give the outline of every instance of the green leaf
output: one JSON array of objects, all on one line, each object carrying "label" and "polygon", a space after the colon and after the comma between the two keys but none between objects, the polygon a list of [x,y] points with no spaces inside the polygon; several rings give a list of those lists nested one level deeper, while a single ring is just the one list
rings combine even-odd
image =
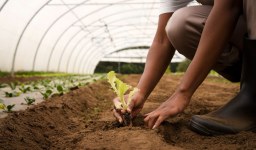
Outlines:
[{"label": "green leaf", "polygon": [[64,92],[63,86],[59,85],[57,87],[58,92],[63,93],[63,90]]},{"label": "green leaf", "polygon": [[1,103],[0,104],[0,108],[1,110],[5,110],[6,108],[5,104]]},{"label": "green leaf", "polygon": [[[132,87],[129,85],[123,82],[119,79],[116,76],[114,71],[110,71],[107,75],[108,81],[110,84],[112,88],[119,98],[121,103],[121,106],[120,107],[125,110],[128,108],[128,104],[130,103],[132,96],[140,89],[136,88],[133,88],[133,90],[129,93],[127,103],[125,100],[124,96],[128,90],[132,89]],[[115,105],[116,107],[119,107],[119,104],[116,106],[116,103]]]},{"label": "green leaf", "polygon": [[20,93],[15,91],[13,92],[5,92],[5,96],[8,97],[17,97],[21,94]]},{"label": "green leaf", "polygon": [[0,109],[5,110],[6,108],[6,107],[3,100],[1,98],[0,101]]},{"label": "green leaf", "polygon": [[31,88],[28,86],[23,85],[18,89],[23,93],[28,93],[26,92],[31,91]]},{"label": "green leaf", "polygon": [[10,88],[13,90],[15,90],[17,85],[17,82],[12,82],[10,83],[9,84]]},{"label": "green leaf", "polygon": [[7,105],[6,108],[8,112],[11,112],[15,105],[16,104],[11,104],[13,105]]},{"label": "green leaf", "polygon": [[40,92],[42,95],[44,99],[48,99],[53,92],[53,91],[49,89],[44,92]]},{"label": "green leaf", "polygon": [[0,88],[4,88],[8,86],[7,84],[1,84],[0,82]]},{"label": "green leaf", "polygon": [[24,97],[24,99],[28,106],[29,105],[30,105],[34,103],[35,102],[35,98],[26,97],[25,99]]},{"label": "green leaf", "polygon": [[114,71],[110,71],[107,75],[108,82],[109,82],[112,88],[117,95],[118,95],[118,91],[115,84],[116,78],[116,76]]},{"label": "green leaf", "polygon": [[134,94],[139,91],[139,89],[135,87],[132,91],[131,90],[128,96],[127,103],[128,107],[130,103]]}]

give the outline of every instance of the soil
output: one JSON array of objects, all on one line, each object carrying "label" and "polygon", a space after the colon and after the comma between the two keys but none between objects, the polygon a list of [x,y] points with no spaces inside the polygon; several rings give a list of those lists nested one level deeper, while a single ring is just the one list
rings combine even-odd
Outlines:
[{"label": "soil", "polygon": [[[111,113],[112,105],[111,101],[115,96],[109,85],[106,81],[99,81],[86,87],[81,88],[59,97],[52,98],[26,110],[12,113],[7,117],[0,120],[0,149],[54,149],[143,149],[151,150],[160,149],[256,149],[256,137],[254,132],[244,132],[234,135],[227,135],[211,137],[199,135],[189,130],[187,124],[191,116],[197,114],[204,114],[216,109],[227,102],[231,98],[239,91],[239,84],[230,83],[215,77],[208,77],[206,81],[202,84],[193,97],[191,103],[185,112],[164,122],[157,130],[151,130],[145,127],[141,116],[137,117],[132,127],[123,127],[117,123]],[[152,111],[170,96],[179,82],[181,76],[165,75],[146,102],[142,114]],[[136,85],[139,79],[140,75],[128,75],[121,78],[132,85]]]},{"label": "soil", "polygon": [[34,81],[45,79],[47,77],[38,77],[40,76],[36,77],[38,76],[30,77],[16,77],[7,76],[3,77],[0,77],[0,83],[6,83],[15,82],[19,82],[24,83]]}]

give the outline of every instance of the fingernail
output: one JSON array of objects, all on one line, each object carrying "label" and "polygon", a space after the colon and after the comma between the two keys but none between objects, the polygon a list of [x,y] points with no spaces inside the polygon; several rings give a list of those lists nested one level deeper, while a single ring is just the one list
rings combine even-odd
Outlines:
[{"label": "fingernail", "polygon": [[152,129],[155,129],[157,126],[155,124]]}]

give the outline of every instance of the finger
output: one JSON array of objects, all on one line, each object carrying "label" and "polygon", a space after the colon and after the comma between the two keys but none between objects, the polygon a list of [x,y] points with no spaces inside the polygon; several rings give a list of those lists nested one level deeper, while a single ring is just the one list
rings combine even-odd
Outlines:
[{"label": "finger", "polygon": [[144,117],[144,122],[148,122],[148,121],[150,118],[150,114],[149,112],[145,118]]},{"label": "finger", "polygon": [[115,108],[113,111],[114,118],[115,117],[118,121],[118,122],[122,123],[123,121],[122,116],[121,118],[120,112],[119,114]]},{"label": "finger", "polygon": [[113,102],[115,106],[115,107],[119,109],[123,107],[120,106],[122,105],[119,98],[115,98],[114,100],[113,98]]},{"label": "finger", "polygon": [[151,113],[146,113],[148,114],[145,114],[142,116],[146,117]]},{"label": "finger", "polygon": [[152,129],[154,129],[158,127],[165,119],[164,117],[160,116],[159,116]]},{"label": "finger", "polygon": [[144,120],[146,124],[147,124],[150,129],[152,129],[153,125],[154,125],[156,120],[157,120],[158,116],[156,115],[154,114],[156,113],[151,112],[153,113],[149,113],[148,115]]},{"label": "finger", "polygon": [[154,116],[150,117],[150,119],[148,121],[148,126],[151,130],[152,129],[155,123],[158,118],[158,116]]}]

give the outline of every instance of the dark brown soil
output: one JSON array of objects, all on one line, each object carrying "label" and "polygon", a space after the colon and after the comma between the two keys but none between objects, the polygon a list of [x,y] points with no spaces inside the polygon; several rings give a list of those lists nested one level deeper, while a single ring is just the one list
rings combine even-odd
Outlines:
[{"label": "dark brown soil", "polygon": [[[163,123],[159,129],[155,130],[150,130],[145,127],[143,123],[143,117],[138,117],[135,121],[133,127],[121,127],[114,119],[111,112],[112,105],[111,100],[115,97],[107,82],[101,81],[83,88],[78,89],[60,97],[55,97],[40,104],[24,111],[12,113],[7,118],[0,120],[0,149],[55,149],[145,149],[149,150],[162,149],[256,149],[256,138],[255,133],[249,132],[244,132],[234,135],[230,135],[211,137],[198,135],[188,129],[187,124],[190,117],[195,114],[204,114],[216,109],[225,103],[237,93],[239,89],[239,84],[232,84],[215,77],[209,77],[196,92],[189,107],[182,114]],[[180,76],[165,75],[148,100],[141,114],[151,111],[159,106],[161,102],[165,101],[175,89],[180,79]],[[122,78],[127,82],[135,86],[139,79],[139,75],[130,75]]]}]

